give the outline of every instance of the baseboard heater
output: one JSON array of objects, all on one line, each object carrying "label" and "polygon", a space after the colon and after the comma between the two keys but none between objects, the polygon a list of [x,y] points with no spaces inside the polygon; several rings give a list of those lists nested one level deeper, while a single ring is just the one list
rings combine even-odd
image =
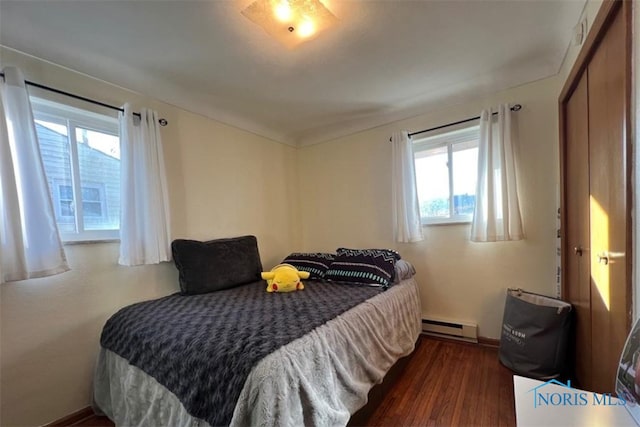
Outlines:
[{"label": "baseboard heater", "polygon": [[478,342],[477,331],[477,325],[468,323],[463,323],[440,319],[432,318],[422,318],[422,333],[429,335],[436,336],[476,343]]}]

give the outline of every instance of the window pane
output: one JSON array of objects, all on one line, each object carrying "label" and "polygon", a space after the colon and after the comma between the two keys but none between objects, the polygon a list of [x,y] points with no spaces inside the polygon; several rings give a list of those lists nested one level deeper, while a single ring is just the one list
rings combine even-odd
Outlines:
[{"label": "window pane", "polygon": [[41,125],[40,126],[58,134],[68,137],[68,131],[66,123],[61,123],[63,122],[58,123],[42,120],[36,120],[35,121],[37,125]]},{"label": "window pane", "polygon": [[82,190],[82,197],[84,202],[91,201],[100,201],[100,190],[97,188],[91,188],[83,187]]},{"label": "window pane", "polygon": [[118,136],[79,127],[76,130],[76,139],[79,144],[82,143],[88,144],[89,147],[108,155],[119,160],[120,158],[120,145]]},{"label": "window pane", "polygon": [[474,210],[477,175],[477,168],[478,154],[477,141],[471,141],[452,145],[453,151],[452,168],[453,166],[453,201],[454,215],[472,215]]},{"label": "window pane", "polygon": [[83,213],[84,217],[101,217],[103,216],[101,203],[99,202],[83,202]]},{"label": "window pane", "polygon": [[57,223],[61,232],[76,232],[75,212],[73,206],[73,197],[71,171],[71,164],[67,128],[65,123],[40,120],[35,120],[40,149],[46,175],[52,199]]},{"label": "window pane", "polygon": [[76,127],[76,138],[78,145],[78,154],[81,184],[82,188],[82,201],[84,225],[85,230],[110,230],[119,228],[120,202],[120,160],[119,137],[112,135],[80,127]]},{"label": "window pane", "polygon": [[60,203],[60,215],[63,216],[67,216],[74,217],[74,210],[73,203],[74,202],[70,201],[61,200]]},{"label": "window pane", "polygon": [[449,184],[447,160],[447,146],[417,152],[415,156],[416,177],[421,217],[449,217]]},{"label": "window pane", "polygon": [[70,185],[59,185],[59,189],[60,199],[63,200],[67,200],[72,201],[73,199],[73,193],[72,186]]}]

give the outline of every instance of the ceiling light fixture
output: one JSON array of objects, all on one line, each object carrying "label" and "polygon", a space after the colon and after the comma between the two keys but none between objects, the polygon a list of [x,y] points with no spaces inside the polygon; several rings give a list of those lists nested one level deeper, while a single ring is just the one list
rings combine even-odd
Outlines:
[{"label": "ceiling light fixture", "polygon": [[265,31],[287,47],[292,48],[303,42],[310,40],[318,34],[338,21],[336,17],[328,10],[320,0],[256,0],[240,12],[250,20],[262,27]]}]

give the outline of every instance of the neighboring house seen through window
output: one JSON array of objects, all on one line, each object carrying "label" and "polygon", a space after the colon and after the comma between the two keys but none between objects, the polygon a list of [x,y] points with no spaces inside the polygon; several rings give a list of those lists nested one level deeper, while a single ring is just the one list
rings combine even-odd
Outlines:
[{"label": "neighboring house seen through window", "polygon": [[[103,184],[83,184],[81,186],[83,213],[84,217],[100,218],[104,220],[108,220],[104,214],[105,212],[104,188]],[[59,208],[59,216],[75,218],[75,208],[73,192],[73,187],[70,185],[58,185],[58,192],[59,196],[56,208]]]},{"label": "neighboring house seen through window", "polygon": [[39,99],[32,98],[37,133],[46,175],[61,236],[64,241],[78,241],[115,239],[119,238],[120,204],[120,143],[118,133],[118,122],[116,118]]},{"label": "neighboring house seen through window", "polygon": [[474,212],[477,175],[479,127],[474,126],[414,140],[414,152],[417,186],[422,224],[470,222]]}]

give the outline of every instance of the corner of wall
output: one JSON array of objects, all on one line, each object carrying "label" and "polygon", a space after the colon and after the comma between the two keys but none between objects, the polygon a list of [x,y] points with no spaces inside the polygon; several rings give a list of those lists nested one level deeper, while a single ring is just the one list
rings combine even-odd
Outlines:
[{"label": "corner of wall", "polygon": [[[574,45],[572,40],[567,47],[564,59],[558,72],[560,79],[561,85],[565,82],[578,56],[582,46],[582,44],[578,45]],[[583,10],[578,20],[575,24],[577,25],[584,20],[586,20],[586,29],[583,37],[583,41],[585,40],[587,35],[591,29],[594,19],[598,12],[604,0],[586,0]],[[558,89],[562,91],[562,86]]]}]

